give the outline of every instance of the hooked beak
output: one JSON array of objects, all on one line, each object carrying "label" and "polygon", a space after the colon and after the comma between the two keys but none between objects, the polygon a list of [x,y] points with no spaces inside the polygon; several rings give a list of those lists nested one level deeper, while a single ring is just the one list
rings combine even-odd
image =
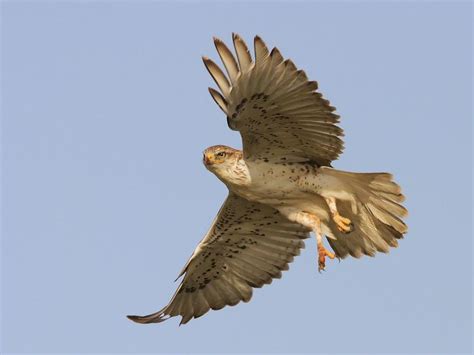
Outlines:
[{"label": "hooked beak", "polygon": [[203,161],[204,165],[208,166],[209,164],[210,166],[211,162],[207,155],[205,154],[207,153],[203,153]]}]

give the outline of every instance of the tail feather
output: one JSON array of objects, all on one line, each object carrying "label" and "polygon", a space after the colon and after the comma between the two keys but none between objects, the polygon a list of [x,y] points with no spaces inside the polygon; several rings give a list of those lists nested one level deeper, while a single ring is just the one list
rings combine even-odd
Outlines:
[{"label": "tail feather", "polygon": [[401,188],[397,184],[389,180],[375,179],[370,183],[370,187],[373,191],[377,191],[389,193],[395,195],[397,195],[401,193]]},{"label": "tail feather", "polygon": [[390,212],[371,203],[367,204],[367,206],[372,213],[375,217],[375,218],[384,223],[391,226],[401,233],[406,233],[407,227],[405,223],[399,218],[395,215]]},{"label": "tail feather", "polygon": [[385,192],[377,191],[377,194],[385,199],[399,204],[405,201],[405,197],[404,195],[400,193],[400,194],[387,193]]},{"label": "tail feather", "polygon": [[378,208],[390,213],[393,215],[397,216],[404,217],[406,216],[408,212],[405,207],[404,207],[395,201],[389,199],[382,195],[378,194],[373,197],[372,196],[370,204],[372,204]]},{"label": "tail feather", "polygon": [[374,256],[376,252],[389,253],[390,247],[398,247],[398,241],[407,231],[407,226],[402,220],[408,213],[405,207],[400,204],[404,199],[400,186],[393,181],[391,174],[383,173],[353,173],[336,171],[338,178],[344,181],[344,185],[348,187],[354,199],[353,201],[337,200],[337,207],[340,214],[353,222],[353,231],[347,234],[338,231],[335,225],[330,226],[335,239],[327,239],[338,257],[343,258],[349,255],[358,258],[364,255]]}]

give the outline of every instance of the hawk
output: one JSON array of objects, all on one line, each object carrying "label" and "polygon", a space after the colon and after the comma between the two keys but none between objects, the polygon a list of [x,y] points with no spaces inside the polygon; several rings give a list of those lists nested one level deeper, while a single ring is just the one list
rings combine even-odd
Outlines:
[{"label": "hawk", "polygon": [[[284,59],[276,47],[270,51],[259,36],[254,39],[255,59],[251,55],[246,44],[239,35],[233,34],[234,55],[221,40],[214,38],[215,45],[227,75],[209,58],[203,57],[204,64],[220,90],[209,88],[210,94],[227,118],[228,127],[241,133],[243,149],[239,150],[222,145],[208,147],[203,154],[203,165],[228,187],[229,193],[210,229],[196,248],[178,277],[184,276],[169,304],[157,312],[146,316],[127,316],[137,323],[158,323],[175,316],[181,316],[181,325],[212,310],[251,300],[252,289],[271,283],[273,278],[280,278],[283,271],[304,246],[303,240],[313,231],[317,241],[319,272],[326,268],[326,259],[372,256],[377,252],[387,253],[408,230],[402,219],[408,212],[401,204],[405,198],[389,173],[352,173],[331,168],[331,162],[338,158],[343,149],[343,130],[337,126],[339,119],[334,107],[318,92],[318,82],[309,81],[304,71],[298,70],[291,60]],[[332,251],[323,246],[323,236],[327,239]]]}]

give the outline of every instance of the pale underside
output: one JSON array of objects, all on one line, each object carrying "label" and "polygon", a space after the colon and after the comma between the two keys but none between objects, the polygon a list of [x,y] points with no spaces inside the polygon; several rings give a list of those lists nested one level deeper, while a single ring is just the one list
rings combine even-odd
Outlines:
[{"label": "pale underside", "polygon": [[[214,41],[227,73],[227,77],[211,59],[204,58],[205,64],[221,91],[210,89],[212,97],[226,114],[229,127],[240,132],[243,143],[243,158],[229,170],[229,176],[214,172],[229,188],[230,192],[209,231],[200,243],[179,275],[184,277],[169,304],[158,312],[145,316],[128,316],[132,320],[142,323],[160,322],[173,316],[182,316],[181,324],[205,314],[209,309],[216,309],[250,300],[253,288],[271,283],[273,278],[278,278],[304,246],[303,239],[307,238],[310,231],[315,231],[313,222],[306,223],[304,212],[320,221],[321,233],[326,236],[337,257],[373,255],[377,252],[387,252],[407,230],[401,219],[407,212],[400,204],[403,200],[399,186],[392,181],[389,174],[358,174],[339,171],[328,166],[343,150],[342,131],[336,124],[339,119],[331,105],[316,91],[318,83],[308,80],[303,71],[299,71],[291,61],[284,59],[275,47],[270,53],[260,37],[255,37],[255,63],[242,39],[234,34],[234,44],[237,60],[220,39]],[[337,198],[337,207],[341,215],[349,216],[355,227],[348,235],[337,229],[326,198]],[[245,172],[247,181],[241,183],[233,180],[236,167]]]}]

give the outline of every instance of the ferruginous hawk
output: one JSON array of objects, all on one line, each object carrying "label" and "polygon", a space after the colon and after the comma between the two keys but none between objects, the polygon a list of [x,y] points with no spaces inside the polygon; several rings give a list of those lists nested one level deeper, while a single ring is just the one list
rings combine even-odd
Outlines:
[{"label": "ferruginous hawk", "polygon": [[[342,259],[349,255],[358,258],[363,255],[373,256],[376,252],[388,252],[408,230],[402,218],[408,213],[401,203],[404,199],[400,188],[388,173],[355,173],[333,169],[330,164],[343,150],[342,129],[338,127],[339,117],[332,106],[317,92],[318,84],[311,80],[288,59],[284,60],[278,49],[269,50],[259,36],[254,38],[255,58],[251,57],[246,44],[239,35],[233,34],[236,58],[221,40],[214,39],[216,48],[225,68],[227,75],[209,58],[203,57],[204,63],[220,90],[209,89],[211,96],[226,115],[229,128],[240,132],[244,148],[240,150],[221,145],[213,146],[204,151],[203,162],[206,168],[216,175],[229,189],[229,194],[208,232],[199,244],[179,275],[184,277],[168,305],[156,313],[145,316],[127,316],[137,323],[157,323],[174,316],[182,316],[181,324],[203,315],[210,310],[251,300],[252,288],[271,283],[273,278],[280,278],[283,271],[304,246],[303,240],[313,231],[317,241],[319,270],[325,270],[326,257]],[[333,250],[327,250],[323,244],[324,235]]]}]

